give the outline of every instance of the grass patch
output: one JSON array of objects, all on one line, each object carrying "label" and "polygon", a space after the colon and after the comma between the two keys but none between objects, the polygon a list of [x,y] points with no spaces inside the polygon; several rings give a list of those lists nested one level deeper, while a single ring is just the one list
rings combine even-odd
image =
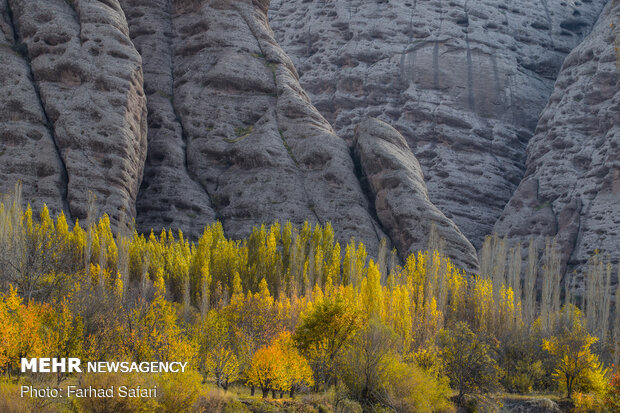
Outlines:
[{"label": "grass patch", "polygon": [[237,137],[244,137],[249,135],[253,130],[253,126],[249,126],[244,128],[242,127],[235,128],[234,132]]},{"label": "grass patch", "polygon": [[172,96],[169,94],[159,90],[155,92],[157,93],[156,94],[169,100],[172,101]]},{"label": "grass patch", "polygon": [[279,133],[281,138],[284,146],[286,149],[289,155],[296,165],[297,166],[299,166],[299,164],[297,160],[292,151],[292,150],[287,141],[282,130],[280,128]]},{"label": "grass patch", "polygon": [[264,64],[271,70],[273,78],[274,84],[277,85],[276,71],[277,65],[277,64],[272,62],[268,62]]},{"label": "grass patch", "polygon": [[246,127],[239,127],[234,129],[234,132],[236,136],[236,138],[224,138],[225,141],[229,143],[235,143],[239,142],[251,134],[253,130],[253,126],[250,126]]}]

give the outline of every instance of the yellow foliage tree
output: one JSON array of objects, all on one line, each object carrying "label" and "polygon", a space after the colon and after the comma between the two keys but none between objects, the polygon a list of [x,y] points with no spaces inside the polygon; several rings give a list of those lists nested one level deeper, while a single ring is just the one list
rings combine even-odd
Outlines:
[{"label": "yellow foliage tree", "polygon": [[591,347],[598,339],[590,335],[586,330],[581,319],[579,311],[575,309],[568,325],[560,327],[560,331],[555,335],[547,339],[543,339],[542,348],[551,354],[555,363],[554,378],[565,387],[568,398],[572,398],[574,389],[580,385],[584,385],[596,388],[601,387],[600,383],[604,383],[606,372],[596,354],[592,352]]}]

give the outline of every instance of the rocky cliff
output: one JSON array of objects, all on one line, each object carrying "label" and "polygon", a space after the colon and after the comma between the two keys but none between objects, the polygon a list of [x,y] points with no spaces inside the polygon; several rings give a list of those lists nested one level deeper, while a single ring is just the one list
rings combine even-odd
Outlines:
[{"label": "rocky cliff", "polygon": [[60,153],[56,146],[52,127],[42,106],[39,92],[34,83],[32,73],[23,43],[19,42],[12,20],[12,15],[6,0],[1,0],[0,5],[0,73],[0,109],[1,138],[0,143],[0,192],[8,193],[16,182],[21,181],[24,199],[32,203],[35,208],[39,209],[44,201],[54,211],[61,210],[66,199],[66,173]]},{"label": "rocky cliff", "polygon": [[[124,14],[116,0],[75,2],[62,0],[37,1],[3,0],[3,41],[19,55],[10,56],[11,52],[4,47],[2,53],[9,58],[2,60],[8,78],[3,80],[7,85],[2,94],[12,91],[7,105],[13,108],[12,123],[3,123],[2,144],[8,147],[1,167],[7,171],[20,170],[30,158],[37,168],[26,168],[23,177],[25,198],[35,197],[48,203],[55,209],[63,208],[73,219],[87,216],[89,191],[96,195],[100,213],[108,213],[114,222],[135,216],[135,204],[142,176],[147,141],[146,102],[143,90],[141,59],[130,39]],[[3,184],[12,186],[10,173]],[[15,153],[21,141],[25,144]]]},{"label": "rocky cliff", "polygon": [[356,155],[372,195],[378,218],[404,259],[410,254],[428,248],[428,237],[435,225],[438,238],[444,242],[444,247],[438,246],[456,265],[469,271],[478,271],[478,261],[475,249],[454,223],[429,201],[427,188],[425,184],[420,165],[402,135],[384,122],[372,118],[361,123],[356,129],[354,138]]},{"label": "rocky cliff", "polygon": [[560,0],[488,1],[384,0],[379,1],[269,0],[0,0],[0,104],[0,192],[7,192],[21,179],[25,200],[82,219],[88,215],[90,191],[96,196],[97,213],[109,213],[114,224],[134,218],[141,233],[173,226],[196,238],[205,224],[221,219],[228,237],[244,237],[254,225],[276,221],[332,223],[339,240],[346,242],[353,236],[374,252],[384,236],[402,254],[427,246],[430,228],[436,227],[455,263],[476,271],[475,247],[493,228],[517,241],[531,236],[559,235],[572,269],[597,247],[608,249],[618,245],[618,90],[611,23],[618,17],[617,0],[610,2],[592,33],[580,47],[606,1],[568,2]]},{"label": "rocky cliff", "polygon": [[597,248],[617,263],[620,240],[620,215],[618,207],[620,195],[620,60],[617,49],[620,42],[620,32],[617,26],[620,16],[620,0],[612,0],[607,5],[591,33],[565,60],[548,103],[541,115],[536,131],[527,148],[527,169],[524,177],[495,226],[497,232],[514,240],[523,240],[533,236],[538,238],[540,245],[545,237],[557,237],[561,248],[563,266],[581,273],[581,268]]},{"label": "rocky cliff", "polygon": [[357,124],[368,116],[377,117],[397,128],[405,137],[424,170],[431,201],[458,225],[475,246],[479,247],[484,236],[489,233],[519,183],[525,168],[525,149],[553,87],[553,83],[564,58],[588,33],[606,0],[568,2],[561,0],[522,1],[486,0],[455,0],[448,2],[437,0],[358,0],[340,1],[272,0],[270,20],[278,41],[293,60],[301,75],[300,82],[318,108],[344,138],[352,138]]},{"label": "rocky cliff", "polygon": [[142,229],[171,224],[199,234],[203,224],[216,218],[221,220],[228,235],[236,237],[246,236],[254,225],[278,221],[332,223],[340,239],[347,240],[353,236],[367,242],[372,250],[376,250],[379,240],[385,236],[370,214],[367,200],[354,173],[353,163],[347,146],[315,108],[299,85],[294,66],[274,40],[267,22],[267,3],[242,1],[172,1],[150,2],[127,0],[122,3],[129,20],[131,34],[144,59],[146,88],[151,109],[149,120],[151,145],[139,203],[138,225]]}]

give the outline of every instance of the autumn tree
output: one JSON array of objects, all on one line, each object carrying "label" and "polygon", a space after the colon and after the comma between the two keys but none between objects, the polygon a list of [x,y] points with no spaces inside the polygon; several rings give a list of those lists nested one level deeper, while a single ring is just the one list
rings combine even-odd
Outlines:
[{"label": "autumn tree", "polygon": [[51,217],[48,208],[44,205],[37,218],[29,206],[24,210],[21,205],[21,187],[17,185],[13,195],[0,202],[0,286],[7,290],[9,283],[17,288],[19,294],[27,300],[35,298],[42,300],[50,299],[51,295],[63,296],[71,279],[70,274],[76,272],[79,265],[81,250],[78,239],[69,232],[67,222],[63,213],[59,214],[55,222]]},{"label": "autumn tree", "polygon": [[591,347],[598,339],[590,335],[585,328],[583,319],[580,311],[575,308],[570,311],[570,318],[564,323],[557,326],[555,334],[547,339],[543,339],[542,348],[553,357],[555,369],[553,375],[556,380],[565,387],[568,398],[572,398],[574,389],[580,385],[588,385],[596,387],[600,382],[604,381],[605,371],[596,354],[592,352]]},{"label": "autumn tree", "polygon": [[620,369],[616,368],[614,373],[611,378],[609,385],[609,391],[606,398],[606,404],[610,407],[612,411],[620,411]]},{"label": "autumn tree", "polygon": [[[47,349],[49,357],[62,358],[76,357],[79,358],[83,355],[84,329],[83,320],[81,316],[72,313],[69,301],[65,299],[56,305],[55,311],[51,311],[47,314],[45,322],[48,327],[48,336],[46,342]],[[57,376],[59,383],[62,379],[64,374],[60,371]]]},{"label": "autumn tree", "polygon": [[223,315],[215,311],[210,311],[202,321],[199,327],[200,362],[203,369],[208,375],[213,375],[217,386],[227,390],[229,384],[238,378],[240,371],[239,361],[235,353],[234,348],[235,333],[233,327]]},{"label": "autumn tree", "polygon": [[246,374],[246,383],[251,386],[261,387],[263,398],[267,397],[270,389],[274,392],[283,380],[283,377],[286,373],[284,364],[282,362],[284,356],[278,347],[272,346],[259,348],[254,354],[249,368]]},{"label": "autumn tree", "polygon": [[318,304],[310,313],[301,320],[294,334],[293,339],[297,347],[310,362],[315,376],[315,382],[321,382],[325,384],[331,383],[335,376],[335,372],[339,358],[347,348],[354,333],[360,328],[361,318],[354,304],[337,298],[333,300],[327,300]]},{"label": "autumn tree", "polygon": [[275,341],[273,345],[277,346],[283,357],[284,370],[285,374],[280,377],[277,386],[282,392],[287,391],[292,399],[296,391],[305,386],[312,386],[314,383],[312,370],[308,362],[298,351],[293,342],[292,335],[288,332],[283,332]]},{"label": "autumn tree", "polygon": [[11,285],[8,294],[0,293],[0,370],[10,375],[19,370],[21,358],[25,357],[29,358],[41,356],[45,347],[45,338],[43,324],[44,316],[50,311],[49,307],[31,302],[25,305],[15,289]]},{"label": "autumn tree", "polygon": [[397,340],[395,333],[378,319],[373,317],[365,327],[356,333],[352,340],[351,345],[348,349],[339,370],[339,376],[347,387],[351,398],[358,401],[363,405],[372,406],[377,403],[386,402],[387,398],[386,392],[391,365],[394,360]]},{"label": "autumn tree", "polygon": [[194,364],[196,353],[196,346],[191,342],[190,338],[179,325],[177,312],[172,304],[164,298],[165,290],[163,279],[159,278],[155,282],[155,295],[151,303],[142,303],[128,312],[124,329],[124,343],[133,359],[138,361],[157,360],[163,361],[180,360],[188,361],[190,365]]},{"label": "autumn tree", "polygon": [[313,385],[312,371],[306,359],[300,355],[298,351],[295,347],[290,333],[284,332],[270,345],[259,349],[254,355],[249,369],[246,374],[246,383],[250,385],[260,387],[263,393],[263,397],[267,397],[268,391],[271,390],[274,396],[276,391],[280,391],[281,395],[286,391],[289,391],[290,397],[294,397],[295,391],[303,386],[309,386]]},{"label": "autumn tree", "polygon": [[452,385],[458,392],[457,399],[461,405],[464,401],[464,397],[469,394],[484,393],[497,389],[499,373],[497,364],[491,355],[492,347],[473,332],[465,322],[459,322],[453,329],[441,331],[437,339],[437,343],[439,347],[445,373],[449,378]]}]

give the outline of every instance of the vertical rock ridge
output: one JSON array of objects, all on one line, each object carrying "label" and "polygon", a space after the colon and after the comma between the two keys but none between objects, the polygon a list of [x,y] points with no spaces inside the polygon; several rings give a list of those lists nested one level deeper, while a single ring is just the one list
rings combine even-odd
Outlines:
[{"label": "vertical rock ridge", "polygon": [[38,88],[44,108],[53,127],[55,140],[67,169],[68,181],[67,198],[71,215],[75,218],[83,218],[87,215],[89,190],[97,196],[100,212],[109,214],[114,225],[135,215],[135,204],[146,152],[146,104],[142,86],[141,60],[129,38],[124,14],[115,0],[106,3],[82,0],[71,5],[63,0],[37,2],[9,0],[16,20],[20,38],[26,43],[34,80]]},{"label": "vertical rock ridge", "polygon": [[45,202],[53,214],[62,210],[68,213],[66,198],[67,179],[65,166],[55,141],[53,129],[45,111],[38,90],[34,81],[30,64],[27,57],[26,45],[19,40],[12,13],[7,0],[0,0],[0,70],[3,74],[0,80],[0,105],[3,109],[0,115],[0,192],[9,193],[18,181],[22,181],[22,193],[25,201],[30,203],[37,211]]},{"label": "vertical rock ridge", "polygon": [[174,29],[172,19],[173,6],[171,0],[159,0],[147,2],[136,0],[123,0],[121,4],[126,15],[132,40],[143,59],[144,86],[147,97],[148,119],[148,151],[142,185],[138,196],[136,225],[140,232],[158,231],[163,227],[181,229],[187,236],[198,237],[204,227],[215,220],[215,212],[212,207],[212,201],[207,189],[190,169],[188,161],[188,138],[174,103],[177,94],[175,89],[173,45]]},{"label": "vertical rock ridge", "polygon": [[[309,98],[299,84],[297,72],[293,63],[277,44],[269,27],[266,14],[262,13],[254,19],[247,19],[268,61],[277,62],[274,78],[277,86],[277,117],[282,136],[286,136],[286,140],[299,169],[303,172],[304,188],[311,187],[315,190],[307,195],[314,206],[312,209],[320,220],[329,221],[340,231],[348,234],[341,238],[345,240],[351,237],[357,237],[368,243],[374,251],[380,239],[387,237],[376,225],[368,211],[368,202],[354,173],[354,165],[347,144],[336,135],[330,125],[311,103]],[[358,233],[346,229],[352,225],[348,221],[358,221]],[[347,209],[339,205],[347,205]],[[374,234],[375,239],[371,242]]]},{"label": "vertical rock ridge", "polygon": [[421,168],[401,134],[387,124],[376,119],[368,119],[357,126],[354,140],[356,156],[359,160],[362,171],[366,177],[378,218],[398,249],[402,258],[421,250],[429,248],[428,239],[434,225],[440,238],[445,241],[444,253],[452,260],[455,265],[475,273],[478,269],[478,262],[475,249],[454,223],[430,202]]}]

